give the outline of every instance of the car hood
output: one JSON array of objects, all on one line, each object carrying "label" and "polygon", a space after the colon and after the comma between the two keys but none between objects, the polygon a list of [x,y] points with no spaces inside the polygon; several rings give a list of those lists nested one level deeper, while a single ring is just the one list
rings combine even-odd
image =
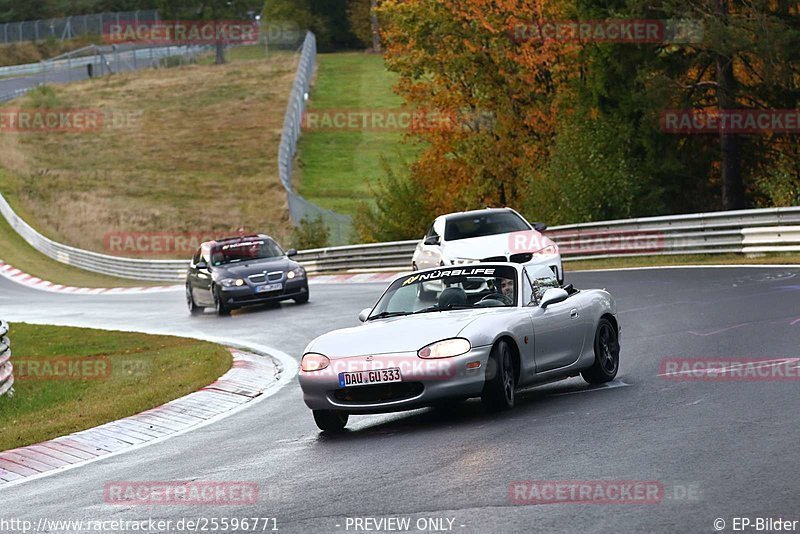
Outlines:
[{"label": "car hood", "polygon": [[458,336],[461,331],[472,322],[487,314],[503,312],[497,309],[481,309],[477,310],[457,310],[426,313],[414,316],[399,317],[369,321],[360,326],[333,331],[317,338],[306,348],[306,352],[316,352],[333,359],[356,356],[409,352],[416,352],[425,346],[437,341]]},{"label": "car hood", "polygon": [[[485,236],[446,242],[443,248],[448,259],[457,258],[474,259],[478,260],[495,256],[505,256],[522,252],[532,252],[554,244],[552,240],[534,229],[529,231]],[[517,235],[523,236],[522,247],[516,246],[514,240]],[[535,250],[527,250],[530,243],[535,244]]]},{"label": "car hood", "polygon": [[283,256],[281,257],[250,261],[224,266],[214,268],[216,274],[223,278],[227,277],[242,278],[255,274],[260,274],[265,271],[269,272],[276,271],[286,271],[297,266],[296,262],[292,261],[287,257]]}]

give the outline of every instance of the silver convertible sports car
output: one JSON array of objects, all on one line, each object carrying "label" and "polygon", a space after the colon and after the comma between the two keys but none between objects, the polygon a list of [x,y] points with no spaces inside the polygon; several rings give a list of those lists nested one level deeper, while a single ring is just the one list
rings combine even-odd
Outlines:
[{"label": "silver convertible sports car", "polygon": [[[299,379],[306,403],[320,429],[331,432],[343,431],[350,414],[382,413],[450,403],[477,396],[492,410],[507,410],[514,406],[516,389],[579,375],[592,385],[614,380],[619,366],[619,327],[614,299],[604,290],[577,290],[570,285],[561,287],[549,267],[504,263],[480,264],[458,267],[443,267],[406,274],[395,279],[372,309],[364,309],[358,317],[365,324],[328,333],[310,342],[302,358]],[[419,291],[419,284],[440,280],[442,290],[433,294]]]}]

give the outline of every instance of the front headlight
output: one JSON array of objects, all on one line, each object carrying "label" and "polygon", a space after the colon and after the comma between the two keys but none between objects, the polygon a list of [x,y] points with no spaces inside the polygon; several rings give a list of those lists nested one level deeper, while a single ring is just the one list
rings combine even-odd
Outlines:
[{"label": "front headlight", "polygon": [[245,283],[243,279],[236,279],[229,278],[220,280],[220,284],[224,287],[242,287]]},{"label": "front headlight", "polygon": [[307,353],[302,357],[301,364],[301,369],[305,372],[311,372],[323,370],[329,366],[330,362],[329,358],[321,354],[315,353]]},{"label": "front headlight", "polygon": [[454,265],[465,265],[478,263],[481,261],[476,259],[462,258],[453,258],[450,262]]},{"label": "front headlight", "polygon": [[291,280],[295,278],[302,278],[306,276],[306,272],[304,268],[300,266],[296,268],[291,270],[287,273],[287,279]]},{"label": "front headlight", "polygon": [[533,253],[533,257],[552,256],[557,255],[559,252],[557,245],[551,245]]},{"label": "front headlight", "polygon": [[418,357],[425,359],[436,359],[453,357],[467,353],[471,350],[471,344],[467,339],[459,338],[454,338],[436,342],[424,347],[418,351]]}]

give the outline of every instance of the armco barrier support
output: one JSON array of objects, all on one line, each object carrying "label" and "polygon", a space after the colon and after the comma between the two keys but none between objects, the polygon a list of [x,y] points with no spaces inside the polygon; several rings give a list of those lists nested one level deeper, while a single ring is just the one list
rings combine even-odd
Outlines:
[{"label": "armco barrier support", "polygon": [[11,362],[11,343],[7,335],[9,330],[9,326],[7,322],[0,320],[0,396],[7,394],[12,390],[14,382],[13,371],[13,366]]}]

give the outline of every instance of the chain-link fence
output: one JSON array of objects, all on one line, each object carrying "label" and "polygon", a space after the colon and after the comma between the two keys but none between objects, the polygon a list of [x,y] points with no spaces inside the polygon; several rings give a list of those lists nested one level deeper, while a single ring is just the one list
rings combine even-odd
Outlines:
[{"label": "chain-link fence", "polygon": [[108,24],[135,23],[142,21],[159,21],[158,10],[143,11],[104,13],[53,19],[6,23],[0,24],[0,44],[6,44],[51,39],[66,40],[85,35],[94,35],[99,36],[103,34]]},{"label": "chain-link fence", "polygon": [[320,207],[310,202],[294,191],[292,181],[294,159],[301,130],[303,113],[305,112],[309,90],[316,64],[317,52],[315,35],[308,31],[301,50],[299,65],[287,108],[279,151],[279,177],[287,193],[290,216],[293,224],[298,225],[304,220],[313,221],[321,219],[329,229],[331,244],[336,245],[348,243],[350,239],[352,221],[350,217]]},{"label": "chain-link fence", "polygon": [[33,65],[22,66],[29,74],[0,78],[0,103],[14,99],[41,85],[50,84],[69,83],[120,72],[149,68],[159,68],[176,66],[196,62],[198,54],[211,50],[210,46],[162,46],[154,47],[150,45],[123,44],[103,46],[91,45]]}]

